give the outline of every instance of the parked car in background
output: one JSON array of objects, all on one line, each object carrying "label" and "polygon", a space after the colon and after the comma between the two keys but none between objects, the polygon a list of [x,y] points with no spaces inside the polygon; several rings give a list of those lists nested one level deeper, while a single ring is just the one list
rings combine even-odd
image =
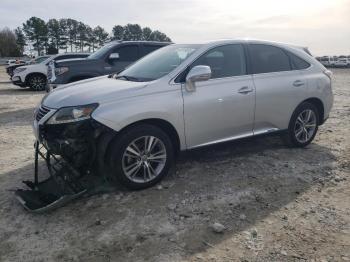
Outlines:
[{"label": "parked car in background", "polygon": [[49,55],[45,56],[40,56],[36,58],[25,62],[24,60],[23,63],[14,64],[7,67],[6,66],[6,71],[9,76],[12,77],[13,75],[14,70],[19,67],[24,65],[36,64],[41,62],[49,58],[51,56]]},{"label": "parked car in background", "polygon": [[6,65],[11,65],[16,63],[16,60],[15,59],[11,59],[6,61]]},{"label": "parked car in background", "polygon": [[80,59],[60,61],[53,61],[48,68],[48,77],[49,85],[51,89],[55,88],[60,85],[94,77],[115,73],[123,70],[129,65],[137,60],[153,51],[170,44],[166,42],[133,41],[132,41],[112,41],[95,52],[85,59]]},{"label": "parked car in background", "polygon": [[[318,129],[327,119],[333,103],[331,72],[301,48],[273,42],[253,40],[223,40],[210,42],[203,44],[175,44],[164,47],[144,57],[117,75],[111,76],[103,76],[67,85],[63,88],[55,89],[46,96],[36,110],[33,125],[35,136],[52,154],[63,156],[67,163],[83,174],[94,172],[101,175],[106,174],[132,189],[142,189],[153,185],[164,177],[174,162],[174,157],[177,151],[190,149],[247,137],[281,131],[288,144],[297,147],[306,147],[314,138]],[[120,59],[124,55],[121,49],[104,53],[103,58],[118,57],[112,54],[118,53]]]},{"label": "parked car in background", "polygon": [[35,64],[18,67],[14,70],[13,75],[11,78],[12,83],[18,86],[23,87],[29,87],[33,90],[39,91],[41,90],[45,90],[47,83],[47,65],[52,61],[57,61],[67,59],[79,58],[83,58],[89,56],[89,53],[65,53],[63,54],[58,54],[50,57]]},{"label": "parked car in background", "polygon": [[340,56],[335,63],[335,67],[350,67],[350,59],[345,56]]},{"label": "parked car in background", "polygon": [[332,56],[324,56],[320,58],[320,62],[326,67],[333,67],[335,65],[335,61],[336,59]]}]

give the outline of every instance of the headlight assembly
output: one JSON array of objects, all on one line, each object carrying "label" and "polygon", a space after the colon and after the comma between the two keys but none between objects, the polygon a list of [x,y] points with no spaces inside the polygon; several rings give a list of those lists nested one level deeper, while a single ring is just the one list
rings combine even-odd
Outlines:
[{"label": "headlight assembly", "polygon": [[59,68],[55,68],[55,75],[57,76],[65,73],[69,71],[69,68],[67,67],[57,67]]},{"label": "headlight assembly", "polygon": [[22,72],[26,70],[26,67],[19,67],[15,69],[14,72],[15,74],[18,73]]},{"label": "headlight assembly", "polygon": [[62,108],[57,111],[47,122],[47,124],[57,124],[70,123],[85,120],[90,118],[93,111],[97,108],[98,104],[92,104],[83,106],[66,107]]}]

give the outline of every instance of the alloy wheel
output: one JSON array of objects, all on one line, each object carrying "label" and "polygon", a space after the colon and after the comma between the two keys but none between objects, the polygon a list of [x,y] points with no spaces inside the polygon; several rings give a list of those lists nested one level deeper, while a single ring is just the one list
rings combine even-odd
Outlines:
[{"label": "alloy wheel", "polygon": [[30,80],[30,87],[34,90],[39,91],[44,89],[46,83],[43,77],[37,76],[33,76]]},{"label": "alloy wheel", "polygon": [[304,143],[308,142],[312,138],[315,133],[317,125],[317,120],[316,115],[314,111],[310,109],[306,109],[299,114],[296,120],[294,128],[294,132],[296,140],[300,143]]},{"label": "alloy wheel", "polygon": [[167,158],[166,148],[164,144],[161,140],[156,137],[152,136],[142,136],[132,141],[126,148],[122,157],[122,166],[124,174],[132,181],[136,183],[145,183],[155,179],[157,177],[158,177],[164,168]]}]

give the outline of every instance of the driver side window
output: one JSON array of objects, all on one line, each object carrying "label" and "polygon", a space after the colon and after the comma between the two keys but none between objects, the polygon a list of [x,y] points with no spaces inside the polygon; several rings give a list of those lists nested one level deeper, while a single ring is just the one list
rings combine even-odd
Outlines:
[{"label": "driver side window", "polygon": [[191,66],[191,68],[198,65],[206,65],[210,67],[212,72],[211,79],[229,77],[242,75],[246,75],[246,64],[245,60],[244,49],[241,44],[232,44],[214,48],[210,50],[196,60]]},{"label": "driver side window", "polygon": [[129,45],[120,47],[114,49],[112,53],[117,53],[119,54],[119,58],[118,61],[123,62],[133,62],[139,59],[139,47],[136,45]]}]

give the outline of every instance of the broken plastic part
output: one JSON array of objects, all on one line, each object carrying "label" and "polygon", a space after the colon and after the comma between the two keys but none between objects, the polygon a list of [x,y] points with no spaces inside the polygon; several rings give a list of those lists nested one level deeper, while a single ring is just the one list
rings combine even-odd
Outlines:
[{"label": "broken plastic part", "polygon": [[[24,207],[27,210],[34,213],[41,213],[50,211],[65,205],[71,201],[85,195],[90,195],[114,191],[116,189],[102,176],[97,176],[90,173],[91,172],[82,173],[77,170],[61,157],[53,154],[42,144],[35,143],[35,157],[34,178],[34,182],[28,181],[22,181],[29,189],[18,189],[15,193],[19,201]],[[50,177],[40,182],[39,183],[38,174],[39,156],[44,159],[49,172]]]}]

